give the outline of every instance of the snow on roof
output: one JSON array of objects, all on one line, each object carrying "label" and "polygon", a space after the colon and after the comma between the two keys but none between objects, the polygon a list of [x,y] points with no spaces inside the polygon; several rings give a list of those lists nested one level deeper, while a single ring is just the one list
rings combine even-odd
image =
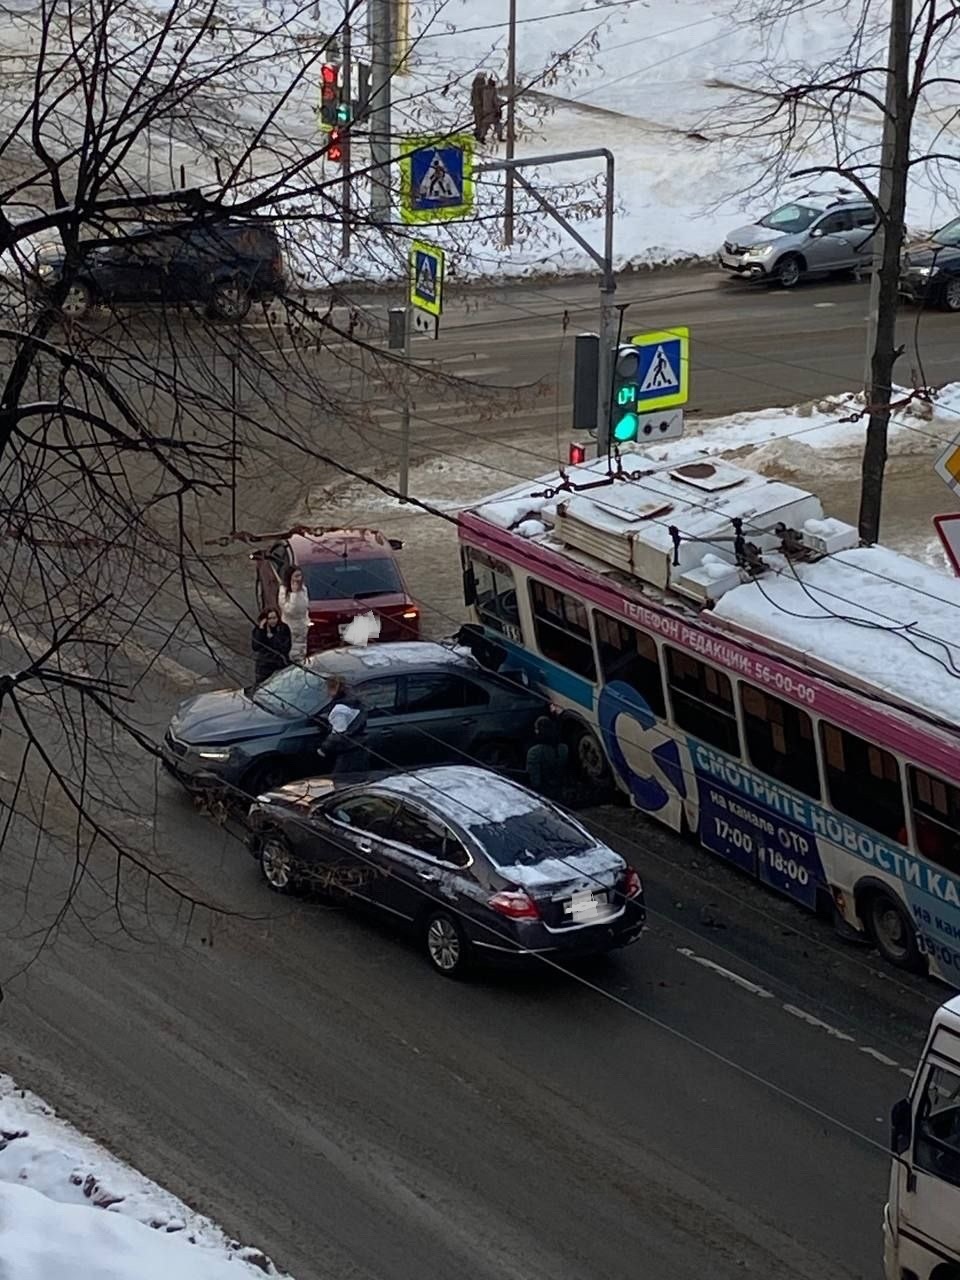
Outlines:
[{"label": "snow on roof", "polygon": [[351,646],[327,651],[311,657],[309,665],[316,671],[340,674],[366,669],[390,667],[402,665],[437,664],[469,665],[472,660],[470,653],[461,647],[426,641],[407,641],[378,643],[367,646]]},{"label": "snow on roof", "polygon": [[779,571],[763,575],[758,581],[733,588],[716,603],[712,615],[777,641],[813,659],[849,674],[936,718],[960,725],[960,582],[920,562],[882,547],[851,549],[812,563],[790,563],[771,557]]},{"label": "snow on roof", "polygon": [[510,818],[533,812],[544,806],[542,799],[520,785],[481,768],[472,766],[440,766],[385,779],[377,783],[377,787],[400,794],[416,796],[462,826],[477,827],[506,821]]}]

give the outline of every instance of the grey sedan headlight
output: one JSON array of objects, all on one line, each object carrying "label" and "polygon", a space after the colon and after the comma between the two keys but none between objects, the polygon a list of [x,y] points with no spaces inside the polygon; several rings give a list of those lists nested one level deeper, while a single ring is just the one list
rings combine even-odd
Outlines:
[{"label": "grey sedan headlight", "polygon": [[769,254],[773,248],[773,244],[769,243],[768,244],[756,245],[747,248],[744,253],[743,257],[763,257]]}]

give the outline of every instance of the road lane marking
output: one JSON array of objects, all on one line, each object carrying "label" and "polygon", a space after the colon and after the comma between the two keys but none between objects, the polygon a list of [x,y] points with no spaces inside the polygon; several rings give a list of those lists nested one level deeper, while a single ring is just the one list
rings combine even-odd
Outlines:
[{"label": "road lane marking", "polygon": [[727,969],[704,957],[698,955],[686,948],[678,948],[679,953],[692,960],[703,967],[707,968],[753,994],[765,999],[773,999],[773,993],[732,971]]},{"label": "road lane marking", "polygon": [[782,1008],[789,1014],[803,1021],[816,1029],[820,1029],[833,1038],[850,1043],[855,1043],[854,1038],[813,1015],[791,1004],[783,1004]]},{"label": "road lane marking", "polygon": [[[851,1044],[861,1052],[883,1065],[891,1067],[912,1080],[914,1073],[912,1069],[901,1067],[897,1061],[886,1054],[869,1046],[859,1044],[854,1037],[803,1009],[788,1002],[779,1002],[783,1011],[834,1039]],[[775,998],[770,991],[694,952],[690,948],[678,947],[677,953],[762,998]]]}]

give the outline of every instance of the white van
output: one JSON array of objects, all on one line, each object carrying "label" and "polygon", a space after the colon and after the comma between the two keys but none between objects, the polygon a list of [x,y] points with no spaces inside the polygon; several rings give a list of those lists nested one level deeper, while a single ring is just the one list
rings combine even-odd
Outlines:
[{"label": "white van", "polygon": [[884,1211],[884,1260],[886,1280],[960,1280],[960,997],[956,997],[937,1010],[908,1097],[894,1105],[891,1120],[891,1143],[893,1156],[888,1203]]}]

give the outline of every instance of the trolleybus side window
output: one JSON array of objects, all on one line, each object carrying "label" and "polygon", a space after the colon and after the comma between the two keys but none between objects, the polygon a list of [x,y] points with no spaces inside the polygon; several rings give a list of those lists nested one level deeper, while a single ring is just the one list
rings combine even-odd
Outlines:
[{"label": "trolleybus side window", "polygon": [[906,843],[905,818],[899,766],[892,754],[854,734],[822,721],[821,733],[829,797],[833,807],[841,813],[900,843]]},{"label": "trolleybus side window", "polygon": [[665,715],[665,702],[659,661],[655,642],[648,634],[611,616],[594,610],[594,622],[600,663],[605,682],[623,681],[640,693],[654,714],[662,719]]},{"label": "trolleybus side window", "polygon": [[470,554],[470,563],[474,582],[475,606],[480,620],[486,625],[502,633],[508,629],[520,628],[515,584],[511,568],[507,564]]},{"label": "trolleybus side window", "polygon": [[909,767],[910,789],[918,851],[952,873],[960,876],[960,789],[915,767]]},{"label": "trolleybus side window", "polygon": [[595,663],[586,608],[578,599],[531,578],[530,583],[530,595],[536,639],[540,653],[571,671],[592,681],[596,679]]},{"label": "trolleybus side window", "polygon": [[815,799],[820,799],[821,792],[818,772],[816,742],[811,718],[806,712],[747,683],[740,683],[747,753],[751,763],[767,774]]},{"label": "trolleybus side window", "polygon": [[725,674],[701,662],[685,652],[664,645],[674,722],[679,728],[732,755],[740,756],[739,738],[731,682]]}]

